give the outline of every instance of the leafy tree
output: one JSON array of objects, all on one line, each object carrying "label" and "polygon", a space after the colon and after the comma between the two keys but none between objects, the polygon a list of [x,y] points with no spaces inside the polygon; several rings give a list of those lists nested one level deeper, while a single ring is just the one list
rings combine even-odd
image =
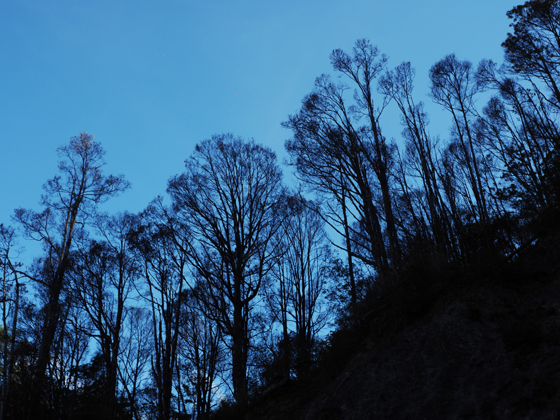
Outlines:
[{"label": "leafy tree", "polygon": [[557,158],[560,139],[557,122],[560,109],[560,92],[558,86],[560,71],[560,39],[559,34],[560,6],[557,0],[531,0],[510,10],[507,14],[512,21],[513,33],[509,33],[504,43],[506,65],[499,68],[487,59],[480,64],[477,74],[480,84],[497,92],[485,109],[484,134],[490,151],[498,160],[504,169],[499,194],[518,211],[521,219],[532,219],[555,201],[557,188],[555,180],[558,176],[560,166]]},{"label": "leafy tree", "polygon": [[546,162],[550,160],[559,134],[553,109],[540,91],[523,85],[508,74],[506,68],[497,69],[492,61],[482,61],[479,66],[477,76],[480,85],[495,91],[499,94],[491,98],[484,110],[484,116],[480,122],[480,138],[485,150],[498,162],[498,168],[502,171],[498,193],[502,201],[508,206],[516,210],[523,219],[534,217],[540,210],[551,205],[553,200],[553,190],[547,181],[546,170]]}]

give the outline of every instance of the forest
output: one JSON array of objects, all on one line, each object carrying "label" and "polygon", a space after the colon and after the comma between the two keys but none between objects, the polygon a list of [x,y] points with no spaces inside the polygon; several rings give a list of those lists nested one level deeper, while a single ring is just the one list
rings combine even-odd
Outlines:
[{"label": "forest", "polygon": [[[333,50],[331,74],[320,75],[298,110],[283,123],[291,138],[284,143],[298,185],[287,185],[275,153],[257,142],[223,133],[198,143],[185,162],[185,171],[170,178],[166,190],[139,213],[106,214],[98,206],[131,188],[125,177],[103,173],[105,151],[92,134],[80,133],[58,149],[58,173],[44,183],[39,210],[16,208],[12,220],[0,225],[1,324],[0,329],[0,419],[183,419],[242,418],[262,396],[312,375],[330,353],[336,332],[351,331],[396,300],[430,286],[430,271],[474,273],[509,267],[548,233],[559,229],[560,159],[560,1],[531,0],[508,11],[512,32],[503,36],[504,64],[485,60],[475,65],[450,54],[431,66],[429,73],[430,98],[445,111],[450,131],[436,136],[429,131],[429,119],[422,102],[414,98],[415,70],[409,61],[390,68],[387,58],[368,39],[357,40],[352,51]],[[386,139],[379,119],[390,102],[399,108],[402,139]],[[22,239],[40,242],[42,251],[38,256],[21,255]]]}]

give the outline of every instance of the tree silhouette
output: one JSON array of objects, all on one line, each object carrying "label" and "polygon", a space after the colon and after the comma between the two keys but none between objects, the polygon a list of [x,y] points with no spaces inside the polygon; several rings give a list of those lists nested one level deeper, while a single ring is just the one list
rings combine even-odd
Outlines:
[{"label": "tree silhouette", "polygon": [[[41,198],[41,203],[45,208],[40,214],[32,210],[19,209],[15,210],[15,218],[27,236],[42,243],[52,266],[49,278],[35,279],[45,286],[49,297],[44,308],[44,318],[38,356],[35,365],[35,377],[40,383],[48,365],[50,357],[50,352],[58,325],[61,313],[60,297],[62,289],[67,286],[66,274],[70,264],[69,257],[77,230],[83,229],[87,220],[95,211],[97,204],[129,188],[128,182],[121,176],[103,175],[102,171],[104,151],[99,143],[95,142],[92,135],[83,132],[78,136],[72,137],[69,144],[57,149],[60,159],[58,167],[60,173],[42,186],[45,192]],[[36,395],[36,401],[41,399]]]},{"label": "tree silhouette", "polygon": [[193,266],[196,277],[200,277],[205,282],[197,290],[197,296],[220,327],[223,333],[231,339],[232,375],[234,397],[242,411],[247,403],[247,364],[250,341],[251,302],[257,297],[263,280],[275,260],[271,240],[283,222],[279,211],[282,201],[281,171],[276,163],[276,156],[272,151],[251,141],[245,141],[228,134],[213,137],[197,145],[191,158],[186,160],[186,172],[171,179],[168,187],[179,222],[184,225],[190,238],[189,261]]}]

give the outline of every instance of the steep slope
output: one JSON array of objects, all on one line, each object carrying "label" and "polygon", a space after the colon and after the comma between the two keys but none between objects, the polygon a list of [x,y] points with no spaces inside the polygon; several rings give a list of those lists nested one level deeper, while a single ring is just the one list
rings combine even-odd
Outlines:
[{"label": "steep slope", "polygon": [[[368,333],[342,372],[331,383],[323,379],[304,386],[296,384],[280,392],[255,408],[249,418],[269,419],[284,418],[314,420],[349,419],[556,419],[560,414],[560,278],[558,274],[560,245],[556,239],[542,240],[525,253],[522,260],[474,273],[441,273],[438,286],[420,295],[396,299],[366,318]],[[392,318],[400,318],[391,324]]]},{"label": "steep slope", "polygon": [[531,295],[527,290],[507,291],[488,288],[470,293],[459,299],[438,305],[429,319],[408,328],[378,348],[370,341],[368,350],[356,355],[339,378],[312,404],[304,419],[465,419],[469,418],[492,419],[537,418],[541,419],[556,418],[560,408],[560,349],[559,282],[555,281]]}]

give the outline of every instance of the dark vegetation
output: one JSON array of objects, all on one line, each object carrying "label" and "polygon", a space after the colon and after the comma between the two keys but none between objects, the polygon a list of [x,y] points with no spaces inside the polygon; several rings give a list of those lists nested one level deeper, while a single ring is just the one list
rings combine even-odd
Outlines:
[{"label": "dark vegetation", "polygon": [[374,418],[389,419],[467,419],[557,418],[560,407],[559,381],[560,319],[559,314],[560,280],[557,273],[560,266],[559,238],[557,231],[544,236],[542,244],[534,246],[513,263],[506,262],[475,272],[465,272],[453,266],[431,268],[412,266],[403,274],[412,282],[425,281],[424,288],[419,290],[404,282],[402,288],[406,293],[364,298],[364,305],[378,309],[367,313],[358,324],[340,329],[330,335],[327,346],[313,371],[300,380],[257,399],[248,419],[353,419]]},{"label": "dark vegetation", "polygon": [[[532,0],[509,11],[513,29],[504,42],[505,64],[483,61],[476,67],[452,54],[435,63],[429,73],[431,98],[447,111],[452,127],[446,142],[431,137],[423,104],[413,99],[414,70],[408,62],[389,70],[387,59],[368,40],[358,40],[351,53],[334,50],[330,59],[337,78],[322,74],[298,111],[283,124],[294,135],[285,145],[301,186],[293,192],[284,185],[274,152],[261,145],[225,134],[200,142],[185,163],[185,172],[168,180],[169,205],[159,196],[140,214],[107,215],[98,211],[98,204],[129,188],[123,177],[103,175],[103,151],[93,137],[84,132],[59,149],[59,174],[45,184],[41,212],[17,208],[14,218],[17,228],[0,225],[0,258],[2,279],[1,374],[0,419],[329,419],[468,419],[558,418],[560,414],[560,205],[560,134],[557,127],[560,108],[560,3],[549,0]],[[381,113],[391,101],[400,109],[403,140],[399,145],[383,136]],[[28,267],[19,262],[18,234],[42,243],[44,252]]]}]

